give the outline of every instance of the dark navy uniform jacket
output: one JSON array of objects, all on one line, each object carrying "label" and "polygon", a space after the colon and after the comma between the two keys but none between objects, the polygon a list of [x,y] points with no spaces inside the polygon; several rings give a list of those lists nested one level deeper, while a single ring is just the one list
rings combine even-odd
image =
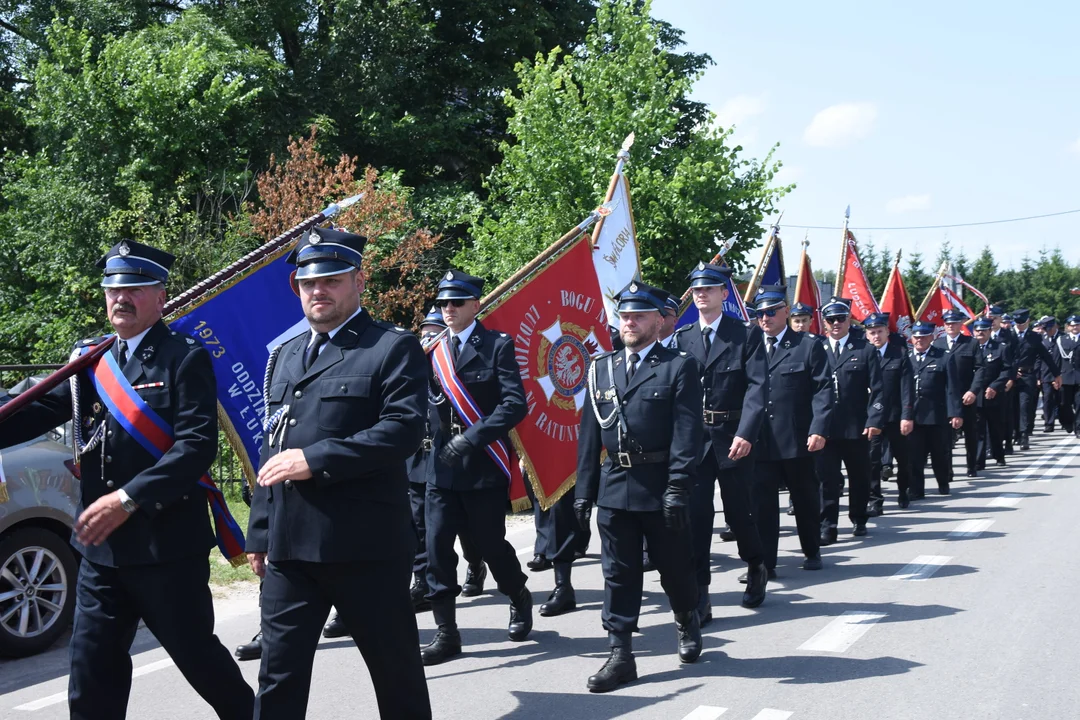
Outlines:
[{"label": "dark navy uniform jacket", "polygon": [[1053,358],[1056,364],[1051,364],[1040,355],[1036,362],[1036,375],[1041,379],[1044,384],[1049,384],[1058,376],[1054,372],[1055,366],[1060,374],[1064,375],[1065,369],[1063,366],[1061,354],[1057,342],[1057,338],[1064,337],[1060,331],[1052,337],[1042,336],[1042,344]]},{"label": "dark navy uniform jacket", "polygon": [[407,460],[406,465],[409,483],[426,485],[431,475],[437,472],[449,475],[450,470],[447,466],[437,461],[437,455],[444,444],[443,433],[441,432],[438,405],[433,401],[434,393],[431,393],[428,398],[424,440],[421,448]]},{"label": "dark navy uniform jacket", "polygon": [[[137,393],[173,430],[175,443],[158,462],[130,435],[104,407],[84,373],[79,379],[79,415],[73,419],[70,384],[65,382],[0,425],[0,448],[27,441],[70,420],[83,423],[84,442],[101,422],[106,422],[106,435],[101,445],[80,457],[81,486],[78,513],[103,496],[122,487],[139,508],[99,546],[82,546],[72,534],[72,544],[90,562],[113,567],[164,563],[206,554],[215,543],[205,492],[196,483],[210,469],[217,452],[217,394],[210,354],[193,338],[170,331],[163,321],[150,328],[122,371]],[[97,344],[101,337],[80,344]]]},{"label": "dark navy uniform jacket", "polygon": [[761,452],[758,461],[788,459],[810,455],[806,446],[809,435],[819,435],[828,438],[834,401],[831,373],[824,350],[811,336],[787,329],[774,349],[766,354],[769,373],[769,395],[766,420],[762,430]]},{"label": "dark navy uniform jacket", "polygon": [[884,422],[893,423],[913,419],[914,395],[914,377],[912,367],[908,361],[906,343],[902,345],[895,342],[888,342],[883,357],[880,351],[875,349],[881,362],[884,412]]},{"label": "dark navy uniform jacket", "polygon": [[961,396],[971,388],[974,377],[974,352],[978,344],[972,337],[961,334],[955,340],[953,349],[949,350],[947,337],[943,335],[935,340],[931,345],[940,349],[945,353],[948,360],[955,367],[956,380],[961,390]]},{"label": "dark navy uniform jacket", "polygon": [[706,355],[700,323],[685,326],[676,332],[673,347],[687,352],[694,357],[702,368],[703,410],[733,413],[732,417],[717,424],[706,425],[704,453],[715,451],[720,468],[730,468],[739,463],[751,463],[755,453],[738,461],[731,461],[727,455],[734,437],[738,436],[756,446],[759,440],[768,400],[768,371],[763,343],[763,334],[759,327],[749,327],[727,316],[722,316],[711,342],[710,352]]},{"label": "dark navy uniform jacket", "polygon": [[[665,348],[658,343],[639,362],[631,384],[626,384],[625,352],[603,353],[592,360],[596,381],[582,410],[578,448],[576,498],[589,500],[603,508],[645,512],[662,510],[662,495],[670,481],[689,486],[697,466],[702,442],[702,391],[699,364],[687,353]],[[607,430],[601,427],[595,412],[606,418],[615,411],[615,393],[611,392],[613,385],[621,402],[627,430],[622,446],[623,452],[642,453],[667,452],[667,461],[636,464],[629,468],[619,466],[619,425],[617,420]],[[611,357],[614,385],[607,369]],[[601,465],[601,455],[606,450],[607,456]]]},{"label": "dark navy uniform jacket", "polygon": [[1060,365],[1043,341],[1042,336],[1030,329],[1024,333],[1023,338],[1017,337],[1013,352],[1014,368],[1026,377],[1038,377],[1035,373],[1037,361],[1041,360],[1045,368],[1050,372],[1049,379],[1052,380],[1060,374]]},{"label": "dark navy uniform jacket", "polygon": [[[500,439],[510,447],[509,431],[527,416],[527,407],[518,364],[514,356],[513,339],[505,333],[488,330],[478,321],[476,327],[460,350],[456,365],[457,375],[485,417],[462,433],[473,445],[473,450],[459,467],[446,472],[433,473],[428,481],[438,487],[456,490],[470,490],[509,487],[507,476],[483,448]],[[448,442],[453,431],[452,423],[464,425],[448,401],[439,406],[440,425],[444,442]],[[435,380],[435,392],[443,392]]]},{"label": "dark navy uniform jacket", "polygon": [[918,361],[918,354],[914,349],[910,351],[910,361],[915,378],[916,393],[915,397],[914,420],[917,425],[934,425],[947,424],[950,418],[962,416],[962,396],[969,388],[960,387],[956,369],[942,349],[932,345],[928,349],[922,362]]},{"label": "dark navy uniform jacket", "polygon": [[246,550],[267,553],[269,561],[299,560],[324,563],[351,562],[377,555],[381,544],[410,531],[405,461],[421,447],[427,398],[427,361],[415,335],[389,324],[374,321],[364,310],[335,334],[306,373],[303,369],[303,357],[311,336],[309,331],[284,343],[279,353],[270,376],[268,418],[287,405],[282,448],[271,444],[271,433],[265,433],[260,465],[283,449],[302,448],[313,478],[254,488]]},{"label": "dark navy uniform jacket", "polygon": [[1080,385],[1080,370],[1076,350],[1080,345],[1080,341],[1073,340],[1067,333],[1059,333],[1055,342],[1057,349],[1057,355],[1060,359],[1063,385]]},{"label": "dark navy uniform jacket", "polygon": [[836,398],[829,439],[859,439],[866,427],[883,428],[885,407],[883,399],[882,368],[877,349],[862,336],[849,335],[838,360],[831,350],[831,339],[822,336],[820,343],[826,354],[833,380],[833,387]]},{"label": "dark navy uniform jacket", "polygon": [[[975,344],[976,348],[973,356],[975,364],[975,377],[971,388],[977,397],[976,407],[993,407],[998,405],[1003,401],[1006,383],[1012,378],[1012,367],[1011,350],[1006,344],[990,339],[986,344],[985,348],[980,349],[976,340]],[[987,387],[993,388],[997,394],[993,400],[986,400],[985,391]]]}]

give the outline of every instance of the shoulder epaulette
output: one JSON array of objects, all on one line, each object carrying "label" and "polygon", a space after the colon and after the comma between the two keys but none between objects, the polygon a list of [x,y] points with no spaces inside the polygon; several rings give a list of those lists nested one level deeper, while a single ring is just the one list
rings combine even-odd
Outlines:
[{"label": "shoulder epaulette", "polygon": [[98,345],[106,339],[106,336],[97,336],[80,340],[76,343],[76,347],[88,347]]},{"label": "shoulder epaulette", "polygon": [[690,323],[676,328],[672,334],[678,334],[686,331],[694,327],[694,324]]}]

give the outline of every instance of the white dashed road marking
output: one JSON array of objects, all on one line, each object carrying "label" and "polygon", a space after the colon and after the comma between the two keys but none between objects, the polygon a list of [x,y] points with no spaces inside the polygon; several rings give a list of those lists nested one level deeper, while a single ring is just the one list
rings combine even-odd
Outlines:
[{"label": "white dashed road marking", "polygon": [[1005,493],[991,500],[988,506],[991,507],[1016,507],[1025,496],[1024,494],[1012,493]]},{"label": "white dashed road marking", "polygon": [[866,612],[848,611],[831,621],[828,625],[799,647],[798,650],[841,653],[846,651],[874,625],[887,614],[878,612]]},{"label": "white dashed road marking", "polygon": [[[15,710],[30,711],[36,711],[63,702],[67,700],[67,690],[51,695],[41,699],[20,705],[14,708]],[[134,669],[132,673],[133,679],[152,672],[174,666],[174,662],[169,658],[165,658]]]},{"label": "white dashed road marking", "polygon": [[994,521],[990,519],[970,519],[959,524],[954,530],[949,533],[949,537],[976,537],[987,530],[993,525]]},{"label": "white dashed road marking", "polygon": [[727,708],[708,706],[702,706],[698,707],[681,720],[715,720],[725,713]]},{"label": "white dashed road marking", "polygon": [[767,708],[758,713],[752,720],[786,720],[794,714],[790,711],[787,711]]},{"label": "white dashed road marking", "polygon": [[917,558],[892,576],[892,580],[902,580],[919,581],[928,579],[952,559],[950,556],[934,556],[924,555]]},{"label": "white dashed road marking", "polygon": [[1039,482],[1048,482],[1054,477],[1061,473],[1076,457],[1080,452],[1080,445],[1069,453],[1061,457],[1054,467],[1048,470],[1043,476],[1039,478]]}]

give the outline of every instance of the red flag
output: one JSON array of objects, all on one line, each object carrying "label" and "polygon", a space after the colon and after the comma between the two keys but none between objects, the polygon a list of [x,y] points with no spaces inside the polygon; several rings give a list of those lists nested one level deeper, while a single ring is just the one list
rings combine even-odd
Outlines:
[{"label": "red flag", "polygon": [[[611,349],[603,298],[592,262],[590,237],[585,235],[571,243],[519,286],[503,295],[484,317],[485,325],[510,334],[514,339],[516,356],[527,399],[528,415],[510,434],[515,450],[527,469],[535,495],[542,508],[547,509],[574,486],[576,480],[577,444],[581,411],[592,412],[586,387],[589,358],[599,352]],[[511,495],[512,504],[520,508],[522,498]]]},{"label": "red flag", "polygon": [[952,306],[952,308],[959,310],[965,314],[968,318],[962,327],[963,334],[968,335],[973,334],[968,324],[975,319],[975,314],[973,310],[960,299],[959,295],[943,284],[940,288],[940,292],[944,302]]},{"label": "red flag", "polygon": [[841,266],[843,270],[842,281],[839,287],[840,296],[852,299],[852,319],[861,322],[872,313],[881,311],[874,299],[857,253],[857,247],[854,235],[848,230]]},{"label": "red flag", "polygon": [[797,279],[794,300],[813,308],[811,323],[809,329],[811,333],[820,335],[824,331],[820,313],[821,301],[820,289],[812,271],[810,259],[804,247]]},{"label": "red flag", "polygon": [[910,339],[910,328],[914,314],[912,305],[897,264],[894,264],[889,276],[883,295],[881,306],[881,311],[889,313],[889,328],[891,332],[898,332]]},{"label": "red flag", "polygon": [[932,323],[939,328],[935,335],[939,335],[943,332],[944,324],[942,316],[944,312],[948,307],[948,302],[942,294],[939,287],[933,289],[920,317],[920,321]]}]

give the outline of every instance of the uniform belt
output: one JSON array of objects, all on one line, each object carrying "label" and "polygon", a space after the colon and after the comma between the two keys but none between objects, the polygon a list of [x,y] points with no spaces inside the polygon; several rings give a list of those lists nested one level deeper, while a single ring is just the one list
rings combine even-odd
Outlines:
[{"label": "uniform belt", "polygon": [[615,462],[619,467],[628,468],[638,465],[662,463],[668,461],[669,455],[667,451],[654,451],[656,452],[633,453],[620,452],[615,455]]},{"label": "uniform belt", "polygon": [[741,410],[720,411],[704,410],[703,415],[705,425],[716,425],[731,420],[737,420],[741,415]]},{"label": "uniform belt", "polygon": [[422,440],[421,451],[425,453],[432,451],[433,447],[433,438],[426,437]]},{"label": "uniform belt", "polygon": [[1030,374],[1034,372],[1034,367],[1018,367],[1017,371],[1019,375],[1025,375]]},{"label": "uniform belt", "polygon": [[464,425],[456,423],[450,423],[450,435],[453,436],[463,434],[467,428]]}]

